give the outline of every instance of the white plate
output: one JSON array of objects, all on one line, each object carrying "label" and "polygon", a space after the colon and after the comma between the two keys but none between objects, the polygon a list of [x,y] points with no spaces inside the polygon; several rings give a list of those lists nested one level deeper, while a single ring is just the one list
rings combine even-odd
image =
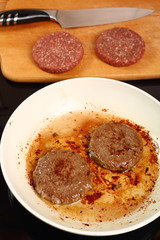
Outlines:
[{"label": "white plate", "polygon": [[155,189],[151,195],[152,199],[156,201],[155,203],[150,203],[148,207],[122,219],[112,222],[92,223],[88,226],[74,220],[69,219],[64,221],[59,216],[57,212],[47,206],[35,193],[29,184],[26,176],[25,161],[26,145],[29,138],[36,133],[36,129],[44,126],[46,118],[53,118],[70,111],[86,109],[92,110],[105,108],[109,109],[110,113],[114,113],[118,116],[129,119],[149,130],[152,137],[154,137],[160,146],[160,103],[150,95],[139,89],[123,82],[107,79],[89,77],[91,78],[80,78],[67,80],[52,84],[38,91],[25,100],[14,112],[8,121],[3,132],[1,141],[0,152],[1,166],[4,177],[11,191],[20,203],[30,212],[38,218],[54,227],[74,233],[86,235],[103,236],[113,235],[131,231],[141,227],[149,223],[160,216],[160,194],[156,194],[157,189],[160,190],[160,178],[158,178]]}]

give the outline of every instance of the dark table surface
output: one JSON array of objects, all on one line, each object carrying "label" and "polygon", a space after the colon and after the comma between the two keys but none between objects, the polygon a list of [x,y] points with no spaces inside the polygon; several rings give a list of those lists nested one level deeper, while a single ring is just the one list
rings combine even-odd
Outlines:
[{"label": "dark table surface", "polygon": [[[17,240],[21,239],[24,240],[32,240],[51,239],[58,238],[68,240],[80,240],[84,239],[89,240],[93,239],[122,240],[160,240],[160,217],[151,223],[144,227],[135,231],[125,234],[115,236],[103,237],[90,237],[77,235],[65,232],[51,227],[37,219],[24,209],[17,201],[7,187],[0,169],[0,240],[16,239]],[[0,138],[3,131],[5,125],[8,119],[17,106],[25,99],[30,95],[41,88],[49,84],[45,83],[16,83],[9,81],[3,77],[0,72]],[[146,80],[128,81],[128,83],[141,89],[147,92],[153,96],[160,101],[160,79],[153,79],[151,80]]]}]

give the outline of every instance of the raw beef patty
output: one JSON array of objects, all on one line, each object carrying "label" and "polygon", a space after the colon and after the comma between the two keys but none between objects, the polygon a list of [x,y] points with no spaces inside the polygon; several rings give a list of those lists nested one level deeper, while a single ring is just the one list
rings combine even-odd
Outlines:
[{"label": "raw beef patty", "polygon": [[99,58],[108,64],[118,67],[128,66],[133,64],[139,61],[142,57],[144,53],[145,49],[145,44],[143,40],[139,34],[127,28],[117,27],[119,28],[115,28],[111,29],[105,31],[100,34],[96,41],[96,52]]},{"label": "raw beef patty", "polygon": [[78,65],[82,58],[84,53],[84,50],[82,44],[79,39],[78,39],[72,35],[66,32],[58,31],[59,32],[54,32],[43,36],[37,41],[33,47],[32,51],[32,55],[35,62],[42,70],[52,73],[61,73],[66,72],[72,69],[77,65]]}]

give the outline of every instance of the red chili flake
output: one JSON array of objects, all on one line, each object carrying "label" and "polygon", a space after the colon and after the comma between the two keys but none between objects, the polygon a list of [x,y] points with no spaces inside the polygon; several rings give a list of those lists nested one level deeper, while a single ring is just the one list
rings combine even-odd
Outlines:
[{"label": "red chili flake", "polygon": [[58,135],[55,131],[52,135],[52,137],[57,137]]},{"label": "red chili flake", "polygon": [[112,185],[111,189],[114,190],[120,189],[119,188],[123,185],[121,184],[112,184]]},{"label": "red chili flake", "polygon": [[90,225],[88,223],[84,223],[82,224],[89,227]]},{"label": "red chili flake", "polygon": [[87,203],[85,202],[88,201],[88,204],[93,204],[95,200],[99,199],[102,195],[102,193],[100,192],[96,192],[91,195],[87,195],[85,198],[82,202],[83,204]]},{"label": "red chili flake", "polygon": [[103,112],[107,112],[108,110],[105,108],[102,109]]},{"label": "red chili flake", "polygon": [[145,172],[146,174],[149,170],[149,167],[146,167]]},{"label": "red chili flake", "polygon": [[121,177],[119,176],[112,176],[112,178],[115,180],[117,180]]},{"label": "red chili flake", "polygon": [[41,138],[42,137],[40,133],[39,133],[36,139],[35,138],[35,142],[39,142]]},{"label": "red chili flake", "polygon": [[130,184],[135,185],[136,186],[139,182],[140,181],[138,175],[135,174],[134,175],[132,171],[128,171],[123,174],[126,175],[130,180]]},{"label": "red chili flake", "polygon": [[37,155],[39,155],[42,150],[38,149],[35,151],[36,156]]},{"label": "red chili flake", "polygon": [[66,143],[69,144],[69,145],[72,150],[77,150],[75,151],[80,152],[80,146],[76,145],[77,144],[73,141],[67,140]]},{"label": "red chili flake", "polygon": [[152,155],[150,158],[150,162],[153,163],[157,163],[158,161],[158,159],[156,155]]}]

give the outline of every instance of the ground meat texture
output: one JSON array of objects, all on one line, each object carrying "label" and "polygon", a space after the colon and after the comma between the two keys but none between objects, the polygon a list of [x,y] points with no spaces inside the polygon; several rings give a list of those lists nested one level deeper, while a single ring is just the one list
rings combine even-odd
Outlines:
[{"label": "ground meat texture", "polygon": [[140,60],[142,57],[145,51],[145,44],[143,40],[139,34],[127,28],[122,28],[118,27],[116,28],[110,29],[105,31],[100,34],[96,41],[96,52],[99,58],[108,64],[118,67],[128,66],[133,64]]},{"label": "ground meat texture", "polygon": [[40,196],[56,204],[70,204],[79,200],[84,197],[87,192],[92,188],[92,174],[88,162],[79,154],[73,151],[68,150],[64,149],[59,149],[53,148],[44,156],[39,159],[36,167],[33,173],[33,181],[35,189]]},{"label": "ground meat texture", "polygon": [[33,47],[32,51],[32,55],[35,62],[42,70],[52,73],[61,73],[66,72],[72,69],[77,65],[78,65],[82,58],[84,53],[84,50],[82,44],[79,39],[78,39],[72,35],[66,32],[58,31],[59,32],[54,32],[50,34],[45,35],[38,40]]},{"label": "ground meat texture", "polygon": [[110,122],[101,125],[94,130],[91,136],[89,147],[89,152],[92,159],[101,166],[107,169],[114,171],[123,171],[131,169],[142,157],[143,147],[142,141],[140,136],[135,129],[131,127],[126,124],[118,122]]}]

